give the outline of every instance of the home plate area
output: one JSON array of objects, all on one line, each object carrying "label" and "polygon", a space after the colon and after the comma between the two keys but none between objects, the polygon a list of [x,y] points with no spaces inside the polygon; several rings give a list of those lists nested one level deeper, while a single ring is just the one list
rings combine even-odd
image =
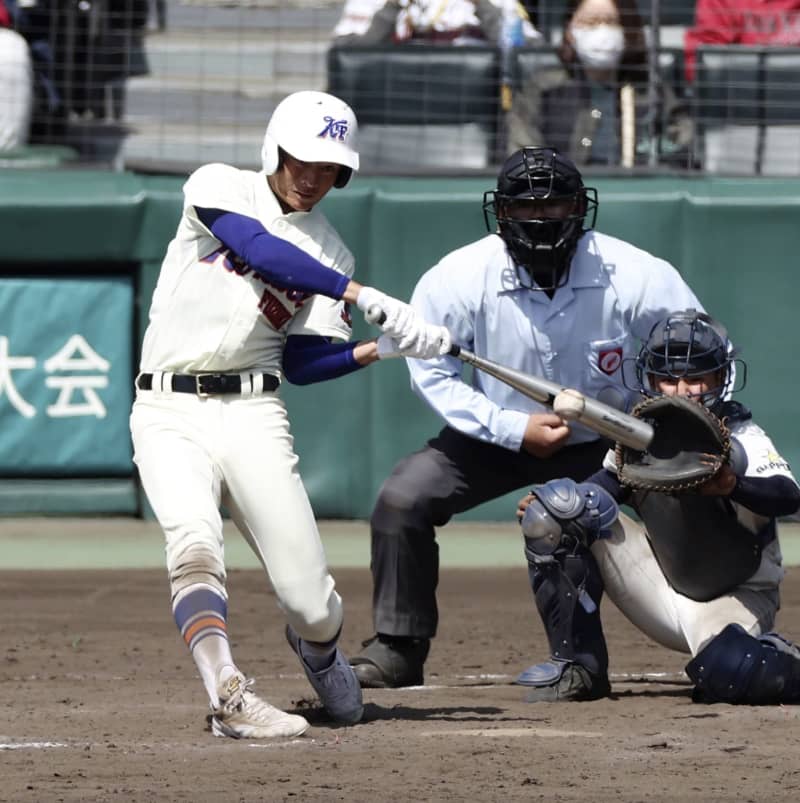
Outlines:
[{"label": "home plate area", "polygon": [[[28,801],[347,801],[644,801],[800,801],[800,767],[796,747],[800,708],[791,706],[756,707],[694,704],[683,668],[688,658],[651,643],[623,618],[608,599],[601,605],[610,654],[612,697],[588,703],[525,703],[523,688],[512,683],[520,670],[548,655],[524,568],[443,569],[439,587],[440,624],[420,688],[364,690],[365,712],[362,724],[336,728],[327,718],[283,635],[283,619],[260,571],[244,569],[229,572],[229,623],[234,652],[243,670],[256,681],[256,691],[276,706],[306,716],[312,727],[301,737],[283,743],[215,738],[205,729],[206,693],[171,618],[165,575],[160,570],[3,571],[0,577],[0,630],[3,634],[0,676],[0,752],[3,768],[0,803]],[[367,569],[338,569],[334,573],[346,606],[342,648],[353,655],[371,633],[371,577]],[[796,642],[800,637],[800,568],[788,568],[777,629]]]}]

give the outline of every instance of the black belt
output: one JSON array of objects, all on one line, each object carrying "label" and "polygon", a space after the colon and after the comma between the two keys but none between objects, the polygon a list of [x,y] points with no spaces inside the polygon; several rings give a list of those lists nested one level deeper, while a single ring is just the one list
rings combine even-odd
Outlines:
[{"label": "black belt", "polygon": [[[164,387],[156,389],[175,392],[190,393],[202,396],[225,394],[243,394],[242,377],[238,374],[211,374],[188,375],[174,374],[164,377]],[[142,373],[137,378],[136,385],[139,390],[153,390],[153,373]],[[263,374],[263,392],[273,392],[279,387],[280,380],[272,374]],[[244,392],[248,394],[253,386],[253,380],[260,375],[250,375],[251,379],[249,386],[245,381]]]}]

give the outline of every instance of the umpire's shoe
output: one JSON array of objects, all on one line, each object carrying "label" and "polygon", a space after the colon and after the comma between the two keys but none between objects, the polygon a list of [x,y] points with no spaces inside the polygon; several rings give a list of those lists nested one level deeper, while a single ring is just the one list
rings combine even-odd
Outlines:
[{"label": "umpire's shoe", "polygon": [[363,716],[363,704],[361,688],[352,668],[341,651],[336,647],[331,664],[327,668],[317,671],[313,670],[307,663],[302,651],[302,640],[291,626],[286,626],[286,637],[291,647],[300,659],[307,676],[327,712],[335,721],[347,725],[357,724]]},{"label": "umpire's shoe", "polygon": [[389,636],[379,634],[362,643],[364,648],[361,653],[351,659],[351,664],[362,688],[393,688],[422,685],[424,681],[423,674],[423,667],[429,651],[430,643],[428,639]]},{"label": "umpire's shoe", "polygon": [[607,675],[594,675],[583,666],[576,663],[551,659],[551,660],[529,667],[518,676],[515,683],[529,687],[525,697],[527,702],[589,701],[609,697],[611,690]]}]

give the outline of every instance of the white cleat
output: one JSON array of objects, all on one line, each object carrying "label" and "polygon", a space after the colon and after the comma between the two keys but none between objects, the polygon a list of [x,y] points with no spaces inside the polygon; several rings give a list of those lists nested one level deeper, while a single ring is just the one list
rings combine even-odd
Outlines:
[{"label": "white cleat", "polygon": [[341,651],[337,648],[331,665],[327,668],[319,671],[312,670],[304,660],[300,647],[300,638],[291,626],[286,626],[286,635],[288,642],[300,659],[307,676],[327,712],[335,721],[347,725],[354,725],[363,718],[363,703],[361,686],[351,666]]},{"label": "white cleat", "polygon": [[241,739],[293,738],[301,735],[308,729],[309,724],[304,717],[284,712],[258,697],[252,690],[254,680],[245,678],[240,672],[236,672],[223,683],[218,686],[218,696],[221,703],[207,717],[213,736]]}]

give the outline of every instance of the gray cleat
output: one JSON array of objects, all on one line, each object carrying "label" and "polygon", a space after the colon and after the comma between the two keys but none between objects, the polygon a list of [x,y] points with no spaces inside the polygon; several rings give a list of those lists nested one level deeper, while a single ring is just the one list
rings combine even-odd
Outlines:
[{"label": "gray cleat", "polygon": [[306,674],[311,684],[329,715],[338,722],[347,725],[357,724],[363,716],[363,704],[361,688],[351,666],[341,650],[336,648],[332,663],[328,668],[318,671],[312,670],[305,661],[301,649],[302,638],[287,624],[286,637],[291,647],[300,659]]}]

